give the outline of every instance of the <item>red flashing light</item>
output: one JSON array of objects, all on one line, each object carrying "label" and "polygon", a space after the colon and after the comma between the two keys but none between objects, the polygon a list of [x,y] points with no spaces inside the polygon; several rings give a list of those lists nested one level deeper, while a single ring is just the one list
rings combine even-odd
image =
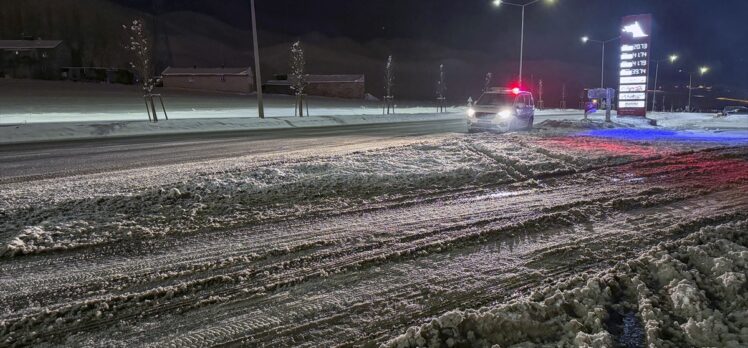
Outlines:
[{"label": "red flashing light", "polygon": [[517,87],[516,87],[512,89],[512,93],[516,95],[518,95],[521,91],[521,89]]}]

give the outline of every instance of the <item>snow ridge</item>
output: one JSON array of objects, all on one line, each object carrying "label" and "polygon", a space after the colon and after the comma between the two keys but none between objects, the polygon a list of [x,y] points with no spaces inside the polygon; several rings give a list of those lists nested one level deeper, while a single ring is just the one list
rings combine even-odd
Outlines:
[{"label": "snow ridge", "polygon": [[[517,300],[498,307],[449,312],[420,327],[412,327],[404,334],[382,345],[389,348],[424,347],[522,347],[549,346],[606,347],[629,344],[651,347],[717,346],[735,348],[748,346],[748,298],[746,294],[748,262],[748,219],[706,228],[681,240],[661,244],[635,260],[619,264],[611,270],[592,275],[580,275],[559,284],[536,291],[526,299]],[[640,333],[624,335],[627,330]]]}]

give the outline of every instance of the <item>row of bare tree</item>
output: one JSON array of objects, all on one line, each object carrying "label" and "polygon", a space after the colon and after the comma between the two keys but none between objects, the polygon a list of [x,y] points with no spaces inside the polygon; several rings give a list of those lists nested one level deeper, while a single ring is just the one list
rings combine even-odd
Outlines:
[{"label": "row of bare tree", "polygon": [[[160,102],[164,115],[168,119],[162,97],[153,93],[155,85],[155,79],[153,59],[153,40],[142,19],[134,19],[130,24],[121,26],[127,32],[125,47],[130,57],[130,66],[138,76],[143,90],[145,103],[149,118],[153,122],[159,122],[156,105],[156,101]],[[299,41],[292,44],[290,51],[290,72],[288,77],[291,89],[296,96],[295,107],[295,114],[300,117],[308,116],[308,104],[306,100],[306,90],[309,84],[304,51]],[[392,55],[387,58],[384,73],[384,82],[385,89],[383,113],[389,114],[395,112],[395,98],[393,89],[395,80],[395,68]],[[436,85],[436,96],[439,112],[446,112],[445,99],[446,85],[444,67],[442,63],[439,67],[439,79]]]}]

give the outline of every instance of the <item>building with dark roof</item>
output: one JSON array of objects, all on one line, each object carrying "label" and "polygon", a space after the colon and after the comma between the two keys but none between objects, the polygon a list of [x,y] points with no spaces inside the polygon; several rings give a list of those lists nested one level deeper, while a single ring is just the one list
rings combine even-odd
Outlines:
[{"label": "building with dark roof", "polygon": [[70,64],[70,53],[61,40],[0,40],[0,77],[46,79],[60,79],[60,67]]},{"label": "building with dark roof", "polygon": [[226,93],[232,93],[247,94],[255,91],[255,86],[253,73],[251,68],[180,68],[168,67],[162,74],[163,87],[167,88],[171,88],[200,91]]},{"label": "building with dark roof", "polygon": [[[308,75],[307,78],[308,85],[306,89],[306,94],[312,96],[318,96],[338,98],[357,99],[363,99],[365,95],[365,75]],[[293,94],[287,76],[276,76],[276,79],[267,81],[263,86],[263,91],[273,94]]]}]

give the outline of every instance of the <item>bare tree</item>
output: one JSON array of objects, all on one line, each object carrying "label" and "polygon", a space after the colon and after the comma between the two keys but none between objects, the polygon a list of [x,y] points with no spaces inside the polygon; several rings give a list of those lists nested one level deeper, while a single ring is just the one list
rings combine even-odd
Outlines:
[{"label": "bare tree", "polygon": [[484,86],[482,92],[484,93],[488,91],[491,87],[493,78],[492,72],[491,74],[490,72],[486,74],[484,82]]},{"label": "bare tree", "polygon": [[290,72],[289,77],[291,88],[294,92],[296,96],[296,108],[300,117],[305,116],[303,111],[305,102],[305,90],[308,85],[307,76],[305,70],[305,61],[304,52],[299,41],[297,41],[291,46],[290,63]]},{"label": "bare tree", "polygon": [[[122,25],[128,35],[128,40],[126,41],[125,48],[128,52],[131,60],[130,65],[140,79],[147,111],[152,122],[158,122],[158,118],[155,106],[154,97],[161,97],[153,94],[155,83],[153,61],[153,41],[150,34],[146,28],[145,23],[143,19],[134,19],[131,25]],[[160,101],[166,117],[165,107],[161,99]]]},{"label": "bare tree", "polygon": [[437,87],[436,92],[438,107],[438,112],[446,112],[445,100],[446,100],[445,94],[447,89],[446,85],[444,67],[442,63],[439,68],[439,79],[437,82]]},{"label": "bare tree", "polygon": [[386,94],[384,98],[385,102],[386,113],[390,115],[390,110],[394,113],[395,112],[393,90],[394,82],[395,78],[394,71],[393,58],[391,54],[387,60],[385,68],[385,76],[384,74],[385,82],[385,92]]}]

